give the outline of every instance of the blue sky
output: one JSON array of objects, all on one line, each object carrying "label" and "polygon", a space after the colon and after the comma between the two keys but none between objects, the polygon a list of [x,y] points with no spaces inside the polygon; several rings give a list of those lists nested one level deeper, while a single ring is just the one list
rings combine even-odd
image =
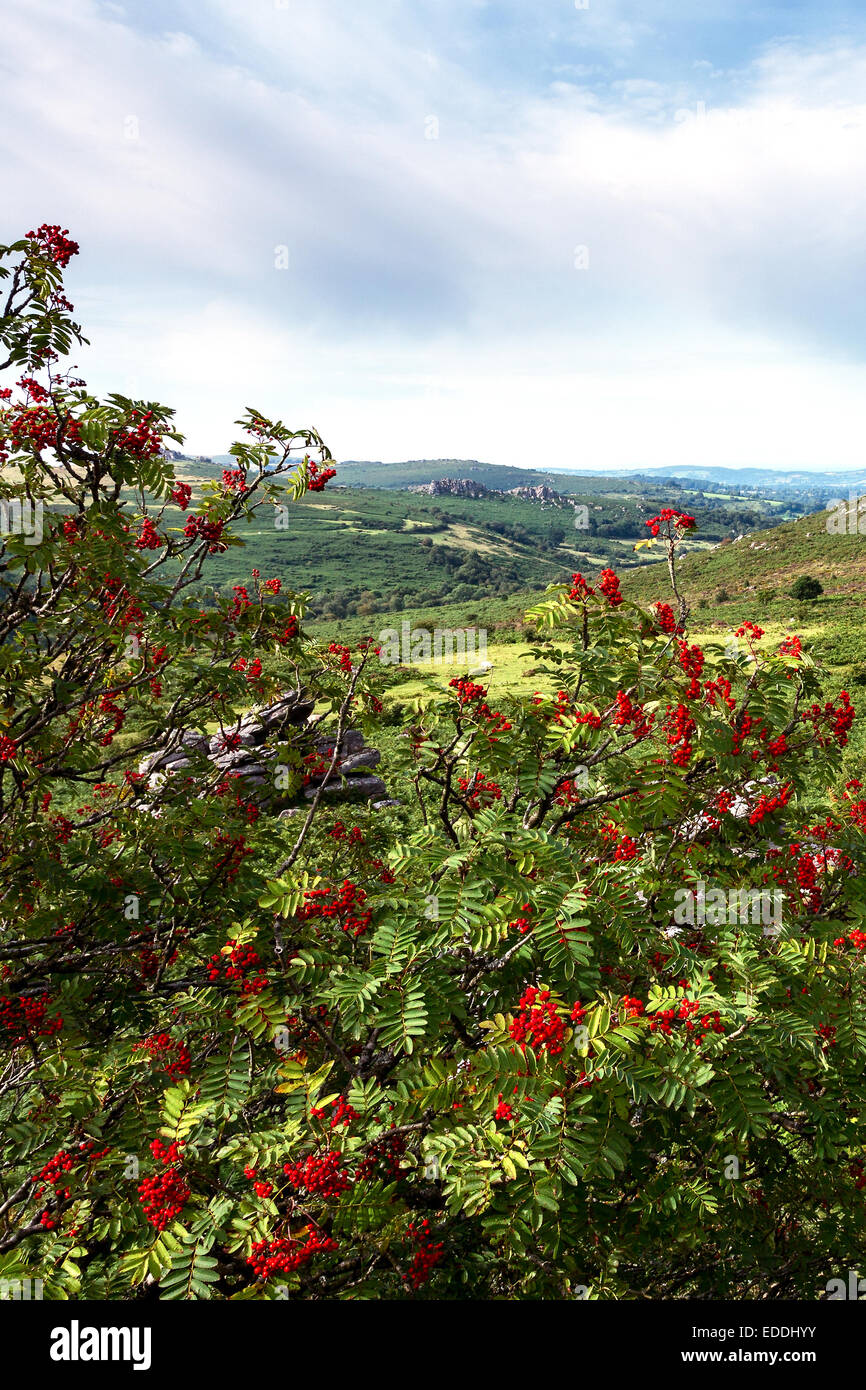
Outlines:
[{"label": "blue sky", "polygon": [[244,405],[321,430],[338,458],[476,457],[497,462],[596,468],[684,463],[842,468],[862,466],[866,249],[866,11],[839,0],[760,5],[737,0],[590,0],[587,9],[565,0],[197,0],[193,3],[34,0],[5,13],[0,61],[0,128],[5,174],[1,237],[10,240],[38,221],[60,221],[83,244],[67,283],[93,343],[79,358],[94,389],[127,391],[174,405],[193,452],[224,451]]}]

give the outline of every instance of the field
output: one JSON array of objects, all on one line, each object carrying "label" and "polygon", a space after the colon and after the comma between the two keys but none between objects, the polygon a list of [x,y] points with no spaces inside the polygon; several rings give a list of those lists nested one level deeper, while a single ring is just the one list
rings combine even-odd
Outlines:
[{"label": "field", "polygon": [[[245,548],[233,548],[215,560],[211,580],[225,590],[248,581],[253,566],[311,594],[311,618],[339,621],[475,601],[493,605],[513,594],[537,590],[564,579],[574,570],[610,567],[620,570],[644,563],[645,552],[635,552],[636,542],[647,537],[646,519],[667,505],[692,510],[702,530],[692,547],[700,552],[727,536],[750,533],[778,519],[795,515],[799,505],[779,498],[743,497],[717,488],[709,492],[675,483],[650,487],[639,480],[606,478],[573,480],[509,469],[487,486],[514,486],[548,480],[558,491],[570,486],[568,502],[558,505],[499,495],[477,499],[409,493],[403,474],[409,465],[382,465],[389,486],[343,485],[355,476],[352,465],[339,466],[337,484],[289,505],[286,529],[275,529],[275,514],[263,508],[243,533]],[[177,476],[193,485],[194,495],[216,467],[199,461],[178,460]],[[449,461],[452,476],[472,476],[464,461]],[[427,481],[436,473],[425,463]],[[417,466],[411,477],[425,476]]]}]

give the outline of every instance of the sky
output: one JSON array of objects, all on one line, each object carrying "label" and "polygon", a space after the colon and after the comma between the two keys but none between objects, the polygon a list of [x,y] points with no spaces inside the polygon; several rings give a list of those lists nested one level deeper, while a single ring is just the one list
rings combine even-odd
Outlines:
[{"label": "sky", "polygon": [[866,7],[858,0],[374,0],[130,0],[129,4],[84,0],[0,0],[0,142],[4,169],[0,241],[11,241],[41,222],[60,222],[82,246],[67,273],[67,291],[92,343],[75,356],[94,391],[115,391],[172,405],[190,453],[225,452],[245,406],[322,434],[337,459],[474,458],[502,464],[601,469],[685,464],[839,469],[863,467],[866,414]]}]

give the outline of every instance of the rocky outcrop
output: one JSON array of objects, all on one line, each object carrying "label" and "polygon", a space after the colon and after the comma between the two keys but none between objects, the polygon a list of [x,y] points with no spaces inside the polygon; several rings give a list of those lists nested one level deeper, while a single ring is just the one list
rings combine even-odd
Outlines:
[{"label": "rocky outcrop", "polygon": [[433,496],[451,496],[460,498],[477,499],[489,497],[515,497],[522,500],[565,506],[567,499],[546,484],[518,487],[504,491],[500,489],[492,489],[481,483],[465,478],[449,478],[445,477],[423,485],[411,485],[407,491]]},{"label": "rocky outcrop", "polygon": [[[367,746],[361,730],[346,730],[342,736],[333,769],[331,765],[336,746],[335,736],[311,736],[307,743],[301,737],[315,706],[298,690],[241,718],[237,724],[209,737],[197,731],[186,730],[140,763],[139,772],[148,776],[147,787],[153,790],[167,779],[207,760],[216,772],[236,779],[244,794],[264,809],[285,814],[312,801],[320,789],[327,803],[364,800],[373,802],[376,809],[400,803],[389,799],[386,784],[373,771],[381,761],[380,750]],[[301,784],[286,764],[280,763],[274,744],[291,740],[298,746],[304,760],[300,768]],[[291,802],[302,803],[292,809]]]},{"label": "rocky outcrop", "polygon": [[541,484],[536,486],[528,486],[509,489],[505,495],[517,497],[522,500],[564,505],[567,499],[546,484]]},{"label": "rocky outcrop", "polygon": [[493,495],[493,491],[482,484],[466,478],[458,479],[445,478],[437,480],[432,480],[429,484],[409,486],[409,491],[434,496],[451,496],[463,498],[479,499]]}]

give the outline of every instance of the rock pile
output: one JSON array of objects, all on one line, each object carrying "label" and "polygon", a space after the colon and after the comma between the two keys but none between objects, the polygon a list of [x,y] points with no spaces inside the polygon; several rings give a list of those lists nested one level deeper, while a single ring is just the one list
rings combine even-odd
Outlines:
[{"label": "rock pile", "polygon": [[305,729],[314,706],[300,691],[295,691],[240,719],[236,725],[210,737],[189,729],[141,762],[138,771],[148,776],[148,787],[155,790],[167,777],[181,773],[205,757],[222,776],[237,778],[245,795],[265,809],[276,811],[301,798],[309,803],[322,788],[322,798],[332,803],[348,800],[371,800],[375,810],[400,803],[389,799],[386,786],[372,771],[381,761],[380,751],[366,745],[362,731],[346,730],[342,737],[337,760],[329,776],[329,769],[336,745],[334,736],[313,736],[303,749],[307,759],[302,765],[303,783],[281,790],[280,765],[276,749],[267,744],[288,740]]}]

